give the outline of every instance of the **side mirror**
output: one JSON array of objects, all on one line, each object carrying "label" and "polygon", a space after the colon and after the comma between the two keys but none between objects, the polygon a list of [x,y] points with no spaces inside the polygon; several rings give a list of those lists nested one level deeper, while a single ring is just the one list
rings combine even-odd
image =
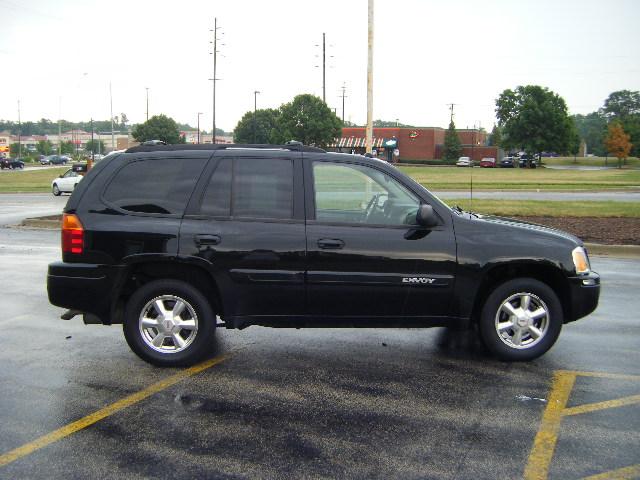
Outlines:
[{"label": "side mirror", "polygon": [[432,227],[438,225],[438,218],[431,205],[421,204],[418,209],[416,217],[416,221],[418,225],[425,227]]}]

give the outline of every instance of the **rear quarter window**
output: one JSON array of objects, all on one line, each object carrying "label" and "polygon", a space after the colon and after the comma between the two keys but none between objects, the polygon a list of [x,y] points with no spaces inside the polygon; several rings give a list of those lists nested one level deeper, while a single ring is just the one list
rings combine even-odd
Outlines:
[{"label": "rear quarter window", "polygon": [[122,167],[112,178],[103,194],[104,200],[114,206],[130,212],[143,213],[182,215],[192,192],[206,163],[207,159],[203,158],[152,158],[135,160]]}]

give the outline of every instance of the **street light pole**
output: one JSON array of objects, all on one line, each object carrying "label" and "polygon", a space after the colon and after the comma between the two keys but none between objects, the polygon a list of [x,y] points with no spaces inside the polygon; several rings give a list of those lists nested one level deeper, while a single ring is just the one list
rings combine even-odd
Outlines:
[{"label": "street light pole", "polygon": [[110,81],[109,86],[110,100],[111,132],[111,146],[113,152],[115,149],[114,126],[113,108],[112,95],[112,86]]},{"label": "street light pole", "polygon": [[20,100],[18,100],[18,145],[19,143],[18,150],[18,158],[21,158],[21,119],[20,104]]},{"label": "street light pole", "polygon": [[346,96],[345,95],[346,87],[344,83],[343,82],[342,91],[342,122],[344,127],[345,109],[345,100]]},{"label": "street light pole", "polygon": [[200,144],[200,117],[202,114],[202,112],[198,112],[197,115],[197,130],[198,128],[197,137],[197,144]]},{"label": "street light pole", "polygon": [[262,92],[256,90],[255,92],[254,90],[254,123],[254,145],[257,141],[257,122],[256,118],[257,106],[257,94],[261,93]]},{"label": "street light pole", "polygon": [[62,97],[60,95],[59,100],[59,109],[58,130],[58,155],[61,155],[61,141],[62,143],[61,136],[61,101]]},{"label": "street light pole", "polygon": [[149,87],[145,87],[146,91],[146,119],[148,122],[149,118]]}]

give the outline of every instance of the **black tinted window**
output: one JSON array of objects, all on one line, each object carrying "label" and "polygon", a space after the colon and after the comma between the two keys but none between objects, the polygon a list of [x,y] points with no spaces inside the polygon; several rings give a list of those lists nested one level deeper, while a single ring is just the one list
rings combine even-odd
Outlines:
[{"label": "black tinted window", "polygon": [[233,216],[245,217],[285,219],[292,218],[293,203],[292,199],[293,193],[293,166],[291,160],[283,159],[260,159],[236,158],[235,165],[233,192]]},{"label": "black tinted window", "polygon": [[225,158],[221,160],[213,174],[208,185],[203,198],[201,209],[202,214],[214,216],[230,216],[231,191],[232,169],[232,159]]},{"label": "black tinted window", "polygon": [[119,170],[108,186],[104,196],[107,201],[123,209],[134,212],[172,214],[183,214],[190,195],[204,166],[206,159],[194,159],[164,158],[162,159],[147,159],[132,162]]}]

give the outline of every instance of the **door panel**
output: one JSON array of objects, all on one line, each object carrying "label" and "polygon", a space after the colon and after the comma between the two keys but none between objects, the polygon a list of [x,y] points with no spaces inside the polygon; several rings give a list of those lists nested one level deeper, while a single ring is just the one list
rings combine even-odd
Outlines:
[{"label": "door panel", "polygon": [[180,236],[180,251],[182,256],[197,257],[205,262],[215,279],[223,299],[226,319],[233,317],[269,317],[283,315],[304,315],[306,306],[304,276],[306,252],[301,160],[292,153],[264,152],[257,158],[254,153],[237,152],[232,156],[223,157],[212,164],[213,173],[195,196],[197,205],[190,205],[190,214],[183,219]]},{"label": "door panel", "polygon": [[309,162],[304,163],[307,183],[313,187],[307,196],[307,202],[312,208],[308,210],[307,233],[307,290],[310,315],[362,317],[439,316],[448,314],[454,278],[456,254],[455,240],[449,219],[444,218],[439,226],[427,229],[415,225],[415,214],[421,201],[417,195],[388,174],[369,166],[346,162]]}]

